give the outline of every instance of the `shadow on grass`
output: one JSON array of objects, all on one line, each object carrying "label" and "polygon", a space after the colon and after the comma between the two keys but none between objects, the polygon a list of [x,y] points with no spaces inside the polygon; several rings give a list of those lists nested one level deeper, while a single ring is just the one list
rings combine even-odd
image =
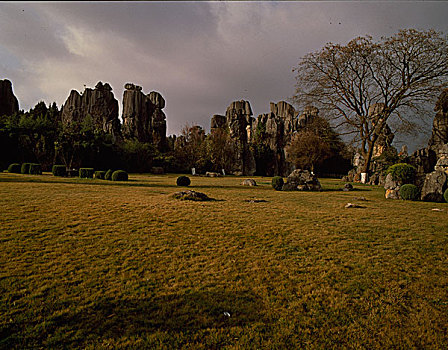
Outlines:
[{"label": "shadow on grass", "polygon": [[200,292],[177,295],[169,295],[152,299],[135,300],[99,300],[92,305],[81,307],[76,311],[56,316],[43,317],[45,322],[31,325],[16,324],[1,331],[3,336],[9,333],[9,337],[0,342],[0,346],[6,346],[12,348],[23,346],[25,341],[27,347],[42,346],[48,346],[60,348],[76,348],[101,339],[118,339],[124,337],[128,338],[161,331],[166,331],[171,333],[186,332],[192,333],[205,329],[224,329],[237,326],[243,326],[256,322],[268,322],[267,318],[261,299],[250,292]]}]

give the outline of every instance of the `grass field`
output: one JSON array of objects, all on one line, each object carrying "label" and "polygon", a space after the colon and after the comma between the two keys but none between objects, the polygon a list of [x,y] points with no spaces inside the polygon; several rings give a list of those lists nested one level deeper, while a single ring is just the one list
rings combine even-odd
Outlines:
[{"label": "grass field", "polygon": [[[203,192],[218,200],[210,202],[179,201],[170,197],[179,187],[175,186],[176,175],[152,176],[131,174],[128,183],[0,173],[0,349],[61,348],[113,349],[117,348],[186,349],[448,349],[448,204],[385,200],[383,188],[356,184],[353,192],[336,191],[344,185],[341,181],[322,179],[323,192],[275,192],[270,185],[270,178],[255,178],[259,187],[242,187],[238,177],[212,178],[192,177],[191,189]],[[349,202],[360,204],[366,208],[343,208]],[[267,202],[251,203],[250,199],[262,199]]]}]

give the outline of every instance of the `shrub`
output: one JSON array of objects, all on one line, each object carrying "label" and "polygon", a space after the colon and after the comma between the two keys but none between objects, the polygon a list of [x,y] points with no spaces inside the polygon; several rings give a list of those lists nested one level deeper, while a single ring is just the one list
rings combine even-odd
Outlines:
[{"label": "shrub", "polygon": [[110,180],[108,181],[112,180],[112,178],[113,170],[110,169],[106,171],[104,178],[106,180]]},{"label": "shrub", "polygon": [[418,187],[412,184],[406,184],[401,186],[399,191],[400,195],[401,198],[405,200],[411,200],[413,201],[418,199],[420,194]]},{"label": "shrub", "polygon": [[94,170],[94,168],[80,168],[79,171],[79,177],[82,178],[93,178]]},{"label": "shrub", "polygon": [[36,175],[40,175],[42,174],[41,165],[36,163],[31,163],[29,169],[29,174]]},{"label": "shrub", "polygon": [[448,187],[445,191],[443,196],[446,202],[448,202]]},{"label": "shrub", "polygon": [[23,163],[21,166],[21,174],[30,174],[30,167],[31,163]]},{"label": "shrub", "polygon": [[416,169],[414,166],[404,163],[399,163],[393,165],[388,168],[387,173],[392,175],[392,179],[395,181],[399,182],[401,184],[409,184],[414,182],[414,180],[416,173]]},{"label": "shrub", "polygon": [[186,176],[179,176],[176,181],[177,186],[189,186],[191,182],[190,178]]},{"label": "shrub", "polygon": [[66,176],[67,174],[66,170],[66,166],[64,165],[53,165],[52,170],[53,175],[56,176]]},{"label": "shrub", "polygon": [[284,184],[284,182],[283,178],[279,176],[276,176],[272,178],[272,187],[277,191],[281,191]]},{"label": "shrub", "polygon": [[14,164],[10,164],[8,168],[8,172],[11,173],[21,173],[21,165],[17,163],[12,163]]},{"label": "shrub", "polygon": [[95,171],[94,174],[94,178],[97,179],[103,179],[104,181],[105,177],[106,172],[104,171]]},{"label": "shrub", "polygon": [[127,181],[128,179],[128,173],[125,171],[121,170],[117,170],[113,172],[111,177],[112,181]]}]

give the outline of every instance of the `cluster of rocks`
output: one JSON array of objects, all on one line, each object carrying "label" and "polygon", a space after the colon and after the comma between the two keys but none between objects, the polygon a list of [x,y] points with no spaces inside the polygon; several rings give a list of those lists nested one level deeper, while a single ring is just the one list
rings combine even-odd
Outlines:
[{"label": "cluster of rocks", "polygon": [[250,103],[244,100],[231,102],[227,109],[225,115],[214,114],[211,119],[211,130],[220,128],[228,130],[230,135],[235,152],[232,173],[236,175],[253,175],[256,170],[256,163],[250,145],[256,142],[262,143],[268,146],[274,156],[272,160],[273,163],[270,175],[278,175],[285,176],[293,170],[293,166],[286,161],[286,153],[285,148],[291,140],[294,134],[302,129],[316,117],[317,117],[319,112],[317,108],[309,106],[299,115],[292,105],[284,101],[276,103],[270,102],[270,112],[261,114],[256,118],[252,117],[252,111]]},{"label": "cluster of rocks", "polygon": [[283,186],[282,191],[321,191],[321,185],[318,179],[314,174],[307,170],[297,169],[291,172]]},{"label": "cluster of rocks", "polygon": [[0,116],[7,115],[11,115],[19,111],[19,104],[17,99],[13,92],[12,84],[9,80],[5,79],[0,81]]},{"label": "cluster of rocks", "polygon": [[125,90],[123,96],[123,125],[121,125],[118,116],[118,101],[114,96],[111,86],[107,83],[98,82],[94,89],[87,88],[81,93],[75,90],[71,91],[69,96],[62,107],[61,114],[61,120],[64,125],[68,125],[75,122],[80,122],[90,116],[95,127],[98,129],[110,134],[114,137],[115,141],[123,139],[135,139],[141,142],[146,142],[154,144],[161,151],[165,150],[167,145],[166,136],[166,116],[162,110],[165,106],[165,101],[160,93],[153,91],[148,94],[142,93],[142,87],[129,83],[125,84]]}]

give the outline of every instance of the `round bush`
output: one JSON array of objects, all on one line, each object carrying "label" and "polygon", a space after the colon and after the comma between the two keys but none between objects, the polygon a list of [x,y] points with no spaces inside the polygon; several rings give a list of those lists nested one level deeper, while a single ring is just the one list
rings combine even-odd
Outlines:
[{"label": "round bush", "polygon": [[21,174],[30,174],[30,167],[31,163],[23,163],[21,166]]},{"label": "round bush", "polygon": [[112,178],[113,170],[110,169],[106,171],[104,178],[106,180],[110,180],[108,181],[112,180]]},{"label": "round bush", "polygon": [[283,177],[277,176],[276,176],[272,178],[272,187],[277,191],[281,191],[284,184],[284,182]]},{"label": "round bush", "polygon": [[406,184],[401,186],[399,191],[400,195],[401,198],[405,200],[410,200],[414,201],[418,199],[420,194],[418,187],[412,184]]},{"label": "round bush", "polygon": [[443,196],[446,202],[448,202],[448,187],[445,191]]},{"label": "round bush", "polygon": [[392,175],[392,179],[395,181],[399,182],[401,184],[409,184],[414,182],[415,177],[416,173],[416,169],[414,166],[404,163],[399,163],[393,165],[388,168],[387,173]]},{"label": "round bush", "polygon": [[112,181],[127,181],[128,179],[128,173],[125,171],[121,170],[117,170],[112,173],[112,178],[111,176]]},{"label": "round bush", "polygon": [[179,176],[176,181],[177,186],[189,186],[191,182],[190,178],[186,176]]},{"label": "round bush", "polygon": [[66,166],[64,165],[53,165],[52,170],[52,174],[55,176],[61,176],[63,177],[67,175],[66,168]]},{"label": "round bush", "polygon": [[79,171],[79,177],[82,178],[93,178],[94,172],[94,168],[80,168]]},{"label": "round bush", "polygon": [[104,171],[95,171],[94,174],[94,178],[97,179],[102,179],[104,180],[106,172]]},{"label": "round bush", "polygon": [[8,168],[8,172],[11,173],[21,173],[21,165],[17,163],[12,163],[14,164],[10,164]]},{"label": "round bush", "polygon": [[31,163],[29,169],[29,174],[36,175],[40,175],[42,174],[41,165],[36,163]]}]

